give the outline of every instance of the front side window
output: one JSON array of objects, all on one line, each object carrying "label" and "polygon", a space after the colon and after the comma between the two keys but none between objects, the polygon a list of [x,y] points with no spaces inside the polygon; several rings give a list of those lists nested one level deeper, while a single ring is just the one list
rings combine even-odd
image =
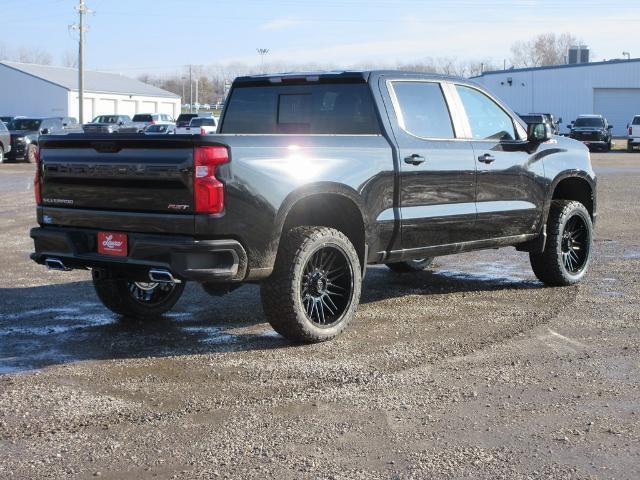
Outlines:
[{"label": "front side window", "polygon": [[451,139],[455,137],[450,114],[440,84],[432,82],[408,81],[393,82],[393,88],[399,107],[398,118],[401,128],[415,136],[426,138]]},{"label": "front side window", "polygon": [[475,89],[466,86],[456,85],[456,87],[466,112],[471,130],[472,138],[478,140],[514,140],[517,138],[513,121],[509,115],[496,103],[486,95]]}]

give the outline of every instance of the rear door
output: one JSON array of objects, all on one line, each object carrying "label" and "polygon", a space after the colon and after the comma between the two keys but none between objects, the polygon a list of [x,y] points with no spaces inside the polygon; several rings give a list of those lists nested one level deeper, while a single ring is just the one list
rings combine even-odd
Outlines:
[{"label": "rear door", "polygon": [[543,183],[539,180],[544,177],[542,157],[528,150],[526,139],[526,133],[497,102],[479,89],[466,85],[456,85],[455,90],[459,96],[462,117],[468,121],[468,137],[473,148],[477,169],[477,187],[476,204],[478,215],[477,229],[478,239],[488,239],[534,233],[538,231],[544,199]]},{"label": "rear door", "polygon": [[395,119],[392,123],[399,153],[400,187],[399,191],[402,250],[412,250],[473,240],[476,216],[475,197],[476,167],[472,147],[469,142],[459,140],[460,128],[455,124],[447,103],[445,94],[450,84],[422,79],[383,77],[383,90],[388,93]]}]

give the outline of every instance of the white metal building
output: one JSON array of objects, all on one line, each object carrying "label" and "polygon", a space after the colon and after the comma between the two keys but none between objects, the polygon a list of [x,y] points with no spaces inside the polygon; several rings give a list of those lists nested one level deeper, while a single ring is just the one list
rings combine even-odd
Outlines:
[{"label": "white metal building", "polygon": [[600,114],[605,116],[614,127],[614,135],[626,135],[626,126],[636,115],[640,115],[640,59],[630,59],[557,66],[506,70],[486,72],[474,79],[520,114],[535,113],[551,113],[563,119],[564,125],[574,120],[579,114]]},{"label": "white metal building", "polygon": [[[77,69],[2,61],[0,65],[0,115],[79,117]],[[94,71],[85,71],[84,84],[84,121],[87,122],[97,115],[106,114],[122,114],[132,116],[137,113],[167,113],[175,118],[179,115],[181,107],[180,97],[170,92],[121,75]]]}]

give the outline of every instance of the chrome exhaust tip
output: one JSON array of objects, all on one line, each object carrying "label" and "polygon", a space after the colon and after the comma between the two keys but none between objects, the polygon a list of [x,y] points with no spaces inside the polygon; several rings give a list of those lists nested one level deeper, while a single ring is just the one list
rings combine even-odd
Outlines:
[{"label": "chrome exhaust tip", "polygon": [[68,271],[72,270],[72,269],[65,266],[63,262],[59,259],[55,258],[46,258],[45,260],[45,264],[49,269],[53,270],[64,271]]},{"label": "chrome exhaust tip", "polygon": [[161,283],[170,283],[174,284],[181,283],[181,280],[174,278],[172,274],[168,271],[163,269],[151,269],[148,274],[149,278],[152,282]]}]

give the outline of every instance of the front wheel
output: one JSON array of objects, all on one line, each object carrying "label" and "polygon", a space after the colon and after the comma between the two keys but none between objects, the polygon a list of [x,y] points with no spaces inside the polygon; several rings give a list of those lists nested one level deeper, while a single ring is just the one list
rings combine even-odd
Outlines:
[{"label": "front wheel", "polygon": [[425,257],[427,258],[416,259],[407,261],[391,263],[385,264],[388,268],[397,273],[408,273],[419,272],[424,270],[430,266],[433,262],[433,257]]},{"label": "front wheel", "polygon": [[172,283],[138,282],[113,276],[108,272],[101,270],[93,270],[92,275],[95,290],[100,300],[108,309],[117,314],[142,319],[152,319],[165,313],[173,307],[182,295],[186,283]]},{"label": "front wheel", "polygon": [[546,284],[556,286],[565,286],[574,284],[580,281],[587,272],[591,259],[593,235],[593,228],[590,216],[584,205],[576,201],[558,200],[552,200],[547,225],[548,236],[544,251],[540,253],[530,253],[530,263],[537,278]]},{"label": "front wheel", "polygon": [[292,229],[283,236],[273,273],[261,286],[261,297],[264,311],[271,326],[281,335],[294,342],[319,342],[332,339],[343,331],[354,317],[360,296],[362,276],[358,254],[349,239],[341,232],[335,229],[326,227],[297,227]]}]

